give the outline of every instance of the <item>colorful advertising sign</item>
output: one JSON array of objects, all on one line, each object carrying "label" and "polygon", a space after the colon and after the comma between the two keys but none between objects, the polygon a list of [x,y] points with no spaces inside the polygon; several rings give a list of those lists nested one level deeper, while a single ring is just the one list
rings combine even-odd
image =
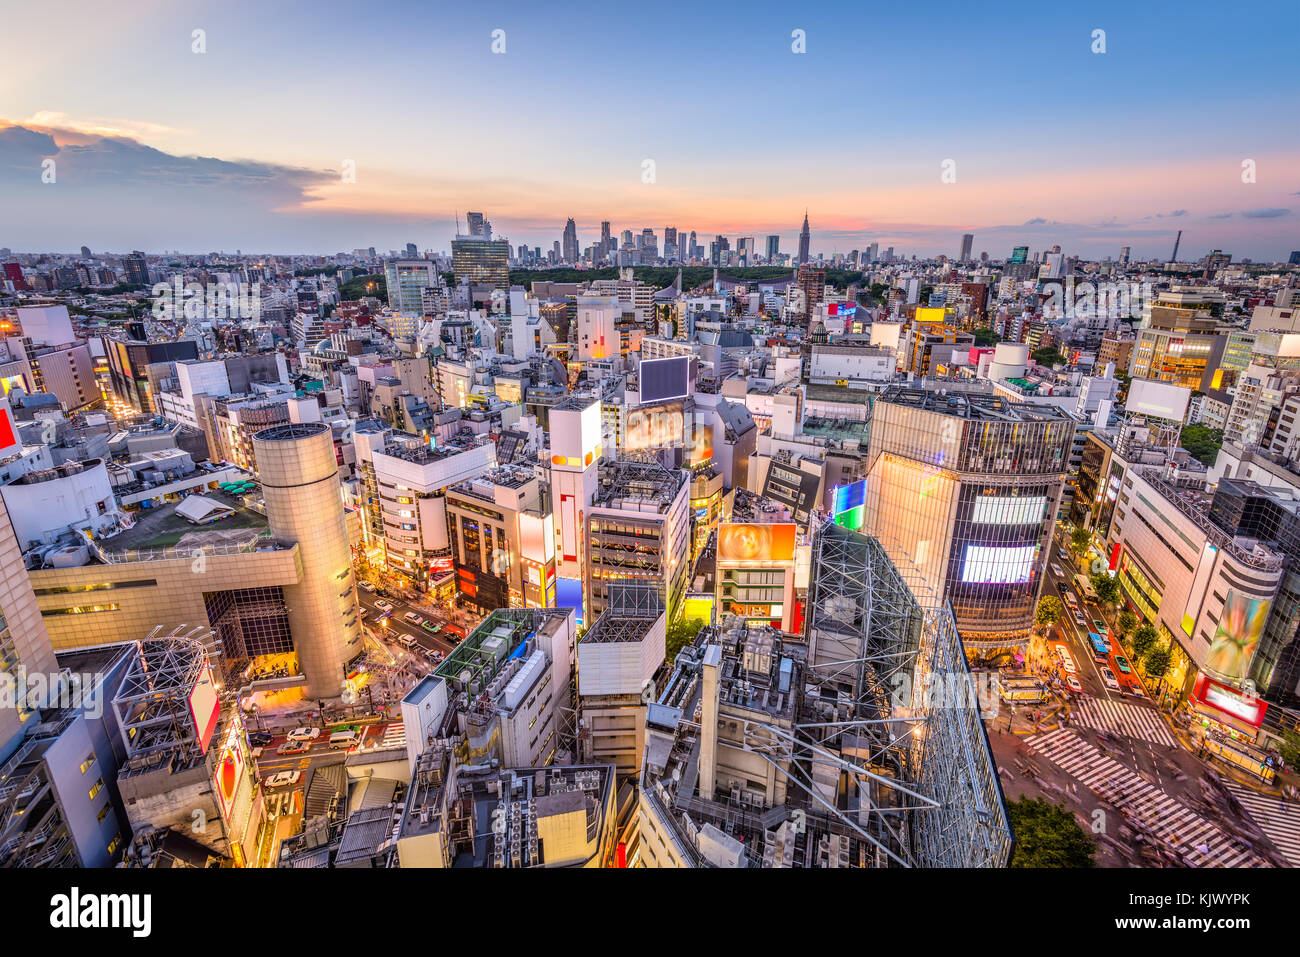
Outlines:
[{"label": "colorful advertising sign", "polygon": [[837,487],[833,490],[831,511],[835,523],[856,531],[863,527],[865,520],[866,481],[862,480],[846,486]]},{"label": "colorful advertising sign", "polygon": [[725,561],[793,561],[797,526],[793,524],[766,524],[728,523],[719,526],[718,547],[718,559]]},{"label": "colorful advertising sign", "polygon": [[1245,679],[1266,624],[1271,604],[1270,600],[1249,597],[1230,589],[1225,600],[1224,608],[1207,654],[1205,667],[1216,674],[1232,680]]},{"label": "colorful advertising sign", "polygon": [[210,670],[205,669],[197,682],[189,697],[189,707],[191,718],[200,746],[201,753],[206,754],[213,733],[216,727],[220,711],[220,704],[211,680]]},{"label": "colorful advertising sign", "polygon": [[1203,674],[1197,676],[1191,697],[1198,703],[1257,729],[1262,725],[1267,705],[1250,695],[1216,681]]}]

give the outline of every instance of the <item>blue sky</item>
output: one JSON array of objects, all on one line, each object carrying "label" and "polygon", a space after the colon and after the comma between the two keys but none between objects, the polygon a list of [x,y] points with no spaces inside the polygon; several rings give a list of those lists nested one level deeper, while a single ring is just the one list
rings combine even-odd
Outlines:
[{"label": "blue sky", "polygon": [[[8,12],[0,46],[9,81],[0,80],[0,121],[22,129],[0,131],[0,188],[8,199],[0,243],[18,249],[151,248],[333,251],[357,246],[447,248],[455,211],[482,210],[512,242],[549,247],[571,215],[588,243],[605,217],[620,229],[672,225],[710,236],[779,232],[789,249],[806,205],[813,223],[815,252],[845,251],[876,240],[906,253],[955,252],[962,232],[976,232],[976,248],[1001,257],[1018,241],[1101,257],[1131,244],[1136,254],[1164,254],[1179,227],[1189,256],[1216,246],[1252,258],[1277,258],[1300,246],[1300,79],[1293,65],[1300,4],[1252,4],[1247,15],[1221,4],[976,5],[748,4],[182,3],[143,0],[105,16],[102,4],[54,1]],[[40,182],[40,160],[53,157],[59,175],[53,184]],[[1105,29],[1106,53],[1091,52],[1093,29]],[[1243,160],[1256,160],[1256,182],[1241,183]],[[940,182],[941,163],[955,161],[956,183]],[[505,54],[492,53],[493,30],[505,30]],[[791,52],[794,30],[805,31],[806,53]],[[195,29],[205,30],[206,53],[192,52]],[[355,164],[356,182],[341,182],[344,162]],[[641,181],[644,161],[654,161],[654,183]]]}]

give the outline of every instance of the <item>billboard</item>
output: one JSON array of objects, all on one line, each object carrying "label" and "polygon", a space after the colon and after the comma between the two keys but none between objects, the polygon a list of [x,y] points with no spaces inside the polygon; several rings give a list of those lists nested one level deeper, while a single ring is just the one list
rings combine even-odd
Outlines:
[{"label": "billboard", "polygon": [[932,307],[918,307],[915,312],[915,321],[919,323],[941,323],[945,320],[947,313],[946,308],[942,306]]},{"label": "billboard", "polygon": [[188,701],[190,716],[199,742],[201,753],[206,754],[219,717],[220,707],[217,695],[212,683],[210,670],[205,668],[201,676],[190,693]]},{"label": "billboard", "polygon": [[1190,391],[1187,387],[1154,380],[1134,378],[1130,381],[1125,404],[1127,411],[1142,415],[1146,415],[1179,422],[1184,420],[1190,398]]},{"label": "billboard", "polygon": [[1044,520],[1048,499],[1044,496],[979,496],[975,499],[971,522],[979,524],[1012,525],[1039,524]]},{"label": "billboard", "polygon": [[1270,600],[1250,597],[1229,588],[1220,618],[1206,656],[1205,668],[1229,680],[1240,680],[1246,677],[1267,621],[1271,604]]},{"label": "billboard", "polygon": [[627,414],[623,450],[630,452],[650,451],[662,449],[683,447],[685,438],[685,416],[683,402],[677,401],[649,408],[641,407],[630,410]]},{"label": "billboard", "polygon": [[1213,680],[1203,673],[1197,677],[1192,694],[1193,700],[1238,721],[1258,729],[1262,724],[1267,705],[1252,696]]},{"label": "billboard", "polygon": [[861,480],[849,485],[835,488],[832,493],[831,511],[834,523],[858,531],[864,526],[865,518],[866,480]]},{"label": "billboard", "polygon": [[1029,581],[1033,570],[1038,549],[1038,545],[1010,546],[997,546],[967,545],[963,554],[962,581],[966,583],[991,584],[1015,584]]},{"label": "billboard", "polygon": [[780,562],[793,561],[797,526],[793,524],[770,524],[724,523],[719,526],[717,556],[720,561],[757,561]]},{"label": "billboard", "polygon": [[678,356],[665,358],[643,360],[639,365],[640,387],[640,400],[643,404],[683,398],[692,394],[694,390],[694,361],[692,356]]}]

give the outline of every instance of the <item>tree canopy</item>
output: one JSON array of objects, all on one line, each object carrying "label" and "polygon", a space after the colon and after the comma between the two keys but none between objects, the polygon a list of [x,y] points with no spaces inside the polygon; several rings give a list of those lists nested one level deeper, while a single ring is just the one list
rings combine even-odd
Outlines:
[{"label": "tree canopy", "polygon": [[1181,434],[1181,444],[1192,456],[1208,466],[1213,465],[1223,441],[1223,430],[1211,428],[1198,423],[1183,427]]},{"label": "tree canopy", "polygon": [[1007,807],[1016,842],[1010,866],[1016,868],[1085,868],[1095,866],[1094,856],[1097,845],[1084,831],[1073,814],[1063,805],[1053,804],[1043,799],[1023,796],[1015,801],[1008,802]]}]

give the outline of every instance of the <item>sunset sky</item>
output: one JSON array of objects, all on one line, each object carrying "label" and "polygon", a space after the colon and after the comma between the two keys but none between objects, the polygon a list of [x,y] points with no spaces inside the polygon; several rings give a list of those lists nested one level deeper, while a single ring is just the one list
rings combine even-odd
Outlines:
[{"label": "sunset sky", "polygon": [[[1294,59],[1300,4],[1101,4],[1080,12],[1070,4],[748,4],[743,16],[704,4],[278,3],[135,1],[125,5],[49,0],[6,10],[0,49],[0,244],[20,251],[94,249],[329,253],[361,246],[448,249],[455,213],[479,209],[510,242],[550,247],[571,215],[586,246],[608,218],[616,231],[674,225],[699,237],[779,234],[790,251],[806,206],[813,226],[813,253],[849,252],[874,240],[903,254],[957,254],[962,232],[975,232],[975,251],[1003,258],[1018,243],[1088,256],[1168,255],[1177,229],[1184,230],[1181,259],[1219,247],[1239,258],[1282,259],[1300,246],[1300,81]],[[1093,29],[1105,29],[1106,53],[1091,53]],[[954,160],[957,182],[941,183],[941,163]],[[806,54],[790,50],[795,29],[806,31]],[[46,158],[55,159],[56,182],[40,181]],[[1245,159],[1255,160],[1256,183],[1241,182]],[[505,54],[491,52],[496,29],[505,30]],[[206,53],[193,53],[195,29],[205,30]],[[655,182],[642,182],[643,161],[654,161]],[[355,162],[356,183],[340,180],[348,160]]]}]

